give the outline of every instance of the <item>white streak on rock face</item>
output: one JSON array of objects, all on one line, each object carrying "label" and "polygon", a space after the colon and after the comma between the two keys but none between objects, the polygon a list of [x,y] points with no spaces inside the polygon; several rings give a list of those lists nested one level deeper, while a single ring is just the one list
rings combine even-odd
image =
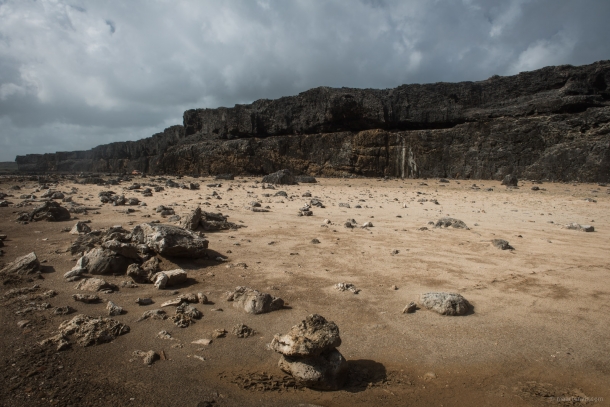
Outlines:
[{"label": "white streak on rock face", "polygon": [[412,151],[410,147],[409,152],[409,157],[408,161],[409,171],[410,178],[415,178],[417,175],[417,165],[415,161],[413,152]]}]

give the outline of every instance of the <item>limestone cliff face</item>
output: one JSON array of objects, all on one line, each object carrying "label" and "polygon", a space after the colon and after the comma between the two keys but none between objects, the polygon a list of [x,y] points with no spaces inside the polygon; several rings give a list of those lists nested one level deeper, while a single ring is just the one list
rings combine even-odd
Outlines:
[{"label": "limestone cliff face", "polygon": [[174,126],[155,136],[135,142],[113,143],[84,152],[62,153],[16,157],[21,171],[90,171],[115,172],[136,169],[152,173],[210,174],[231,172],[237,174],[265,174],[284,168],[311,175],[334,176],[348,175],[414,177],[449,177],[483,179],[499,179],[509,172],[525,178],[561,180],[610,181],[610,60],[589,65],[550,67],[509,77],[493,77],[481,82],[441,83],[422,85],[404,85],[390,90],[316,88],[298,95],[227,108],[189,110],[184,113],[184,126]]}]

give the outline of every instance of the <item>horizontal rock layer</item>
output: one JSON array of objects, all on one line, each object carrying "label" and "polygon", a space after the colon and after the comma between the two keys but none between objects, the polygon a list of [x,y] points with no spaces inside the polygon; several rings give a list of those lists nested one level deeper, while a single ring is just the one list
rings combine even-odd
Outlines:
[{"label": "horizontal rock layer", "polygon": [[610,182],[610,60],[579,67],[567,66],[550,67],[509,77],[493,77],[481,82],[441,83],[422,85],[405,85],[389,90],[316,88],[298,95],[227,108],[189,110],[184,113],[184,126],[174,126],[150,138],[134,142],[114,143],[79,152],[17,156],[20,171],[71,171],[116,172],[136,170],[159,174],[267,174],[286,167],[297,173],[319,176],[347,176],[446,177],[484,179],[500,179],[510,172],[524,178]]}]

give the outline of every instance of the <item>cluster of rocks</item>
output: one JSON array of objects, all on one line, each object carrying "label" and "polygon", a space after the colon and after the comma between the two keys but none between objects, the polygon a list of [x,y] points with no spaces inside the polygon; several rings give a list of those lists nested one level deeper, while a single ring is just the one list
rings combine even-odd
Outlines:
[{"label": "cluster of rocks", "polygon": [[439,228],[443,227],[446,228],[450,227],[458,229],[464,229],[469,230],[469,229],[466,224],[462,221],[454,218],[449,217],[445,217],[440,219],[435,223],[434,227]]},{"label": "cluster of rocks", "polygon": [[311,314],[299,324],[292,327],[288,333],[283,335],[276,334],[268,347],[281,354],[278,364],[281,370],[293,377],[299,385],[315,389],[326,390],[339,390],[343,385],[347,377],[348,365],[344,357],[336,348],[342,344],[337,325],[316,314]]},{"label": "cluster of rocks", "polygon": [[125,206],[123,205],[134,206],[138,205],[142,202],[137,198],[133,197],[127,198],[123,195],[118,195],[112,191],[100,191],[98,194],[101,203],[110,203],[114,206]]},{"label": "cluster of rocks", "polygon": [[359,227],[364,229],[365,228],[373,227],[373,223],[369,221],[359,226],[356,220],[354,219],[349,219],[345,222],[344,227],[350,229],[358,228]]}]

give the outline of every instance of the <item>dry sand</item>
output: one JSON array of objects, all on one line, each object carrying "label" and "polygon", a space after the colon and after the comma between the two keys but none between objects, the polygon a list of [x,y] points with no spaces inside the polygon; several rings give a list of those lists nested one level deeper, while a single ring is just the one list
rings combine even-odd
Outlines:
[{"label": "dry sand", "polygon": [[[542,191],[531,191],[532,182],[520,182],[518,189],[508,189],[494,181],[337,179],[319,179],[320,183],[262,189],[254,177],[223,181],[199,178],[200,191],[167,188],[148,199],[133,191],[122,191],[129,183],[106,188],[61,182],[57,190],[79,189],[72,199],[89,206],[99,206],[98,191],[106,189],[140,198],[149,205],[126,215],[125,207],[101,206],[100,214],[76,215],[80,220],[90,219],[94,230],[120,224],[126,228],[155,219],[168,222],[155,213],[155,206],[172,204],[181,216],[200,204],[203,210],[228,214],[231,221],[248,226],[238,230],[209,233],[211,259],[163,259],[162,269],[184,268],[191,278],[179,293],[204,292],[214,304],[196,306],[205,316],[187,329],[177,328],[170,320],[134,322],[144,312],[173,297],[170,289],[160,291],[147,284],[100,296],[125,308],[126,313],[114,318],[131,326],[131,332],[103,345],[57,352],[36,345],[74,315],[56,316],[48,310],[15,316],[24,303],[5,303],[0,309],[3,384],[1,406],[50,405],[203,406],[206,400],[217,406],[289,406],[307,403],[324,406],[429,406],[485,406],[580,405],[610,405],[610,248],[610,196],[607,188],[591,184],[541,183]],[[274,334],[286,332],[310,313],[319,313],[339,326],[343,343],[339,349],[351,364],[347,388],[333,392],[281,388],[289,383],[277,366],[278,354],[266,349]],[[67,283],[62,275],[73,267],[77,258],[65,250],[76,237],[60,231],[76,222],[16,224],[18,207],[0,208],[0,233],[6,234],[3,263],[34,250],[44,262],[43,279],[0,287],[3,293],[10,288],[35,284],[59,293],[48,301],[53,306],[70,305],[86,315],[107,315],[105,304],[83,304],[72,301],[76,283]],[[460,292],[474,307],[474,313],[460,317],[442,316],[426,309],[403,315],[404,306],[428,291]],[[246,286],[279,296],[287,302],[286,309],[262,315],[248,315],[224,300],[224,293],[236,286]],[[256,336],[242,340],[230,334],[206,346],[190,344],[220,327],[229,330],[240,322],[257,330]],[[471,230],[437,229],[427,223],[448,215],[463,220]],[[296,211],[311,198],[301,197],[307,191],[322,201],[327,208],[312,207],[313,216],[299,218]],[[148,367],[131,354],[136,350],[164,352],[167,358]],[[19,195],[32,192],[37,186],[34,182],[19,182],[22,191],[10,191],[11,182],[3,182],[1,190]],[[593,234],[561,228],[569,222],[594,225]],[[333,289],[337,282],[353,283],[361,290],[358,295]],[[254,199],[271,208],[269,213],[254,213],[245,206]],[[345,220],[354,218],[360,224],[371,221],[372,228],[345,229]],[[499,250],[489,242],[496,238],[508,240],[515,250]],[[157,304],[137,306],[135,298],[151,296]],[[160,330],[170,331],[175,341],[156,338]],[[124,276],[103,277],[117,285],[128,279]],[[29,328],[17,328],[17,320],[31,320]],[[211,182],[222,182],[222,187],[206,188]],[[217,255],[227,256],[228,262],[214,261]],[[272,196],[283,189],[289,198]],[[136,178],[136,182],[154,182],[149,178]],[[439,204],[417,200],[436,199]],[[324,218],[333,223],[323,228]],[[215,190],[222,199],[210,197]],[[230,267],[245,262],[247,267]]]}]

